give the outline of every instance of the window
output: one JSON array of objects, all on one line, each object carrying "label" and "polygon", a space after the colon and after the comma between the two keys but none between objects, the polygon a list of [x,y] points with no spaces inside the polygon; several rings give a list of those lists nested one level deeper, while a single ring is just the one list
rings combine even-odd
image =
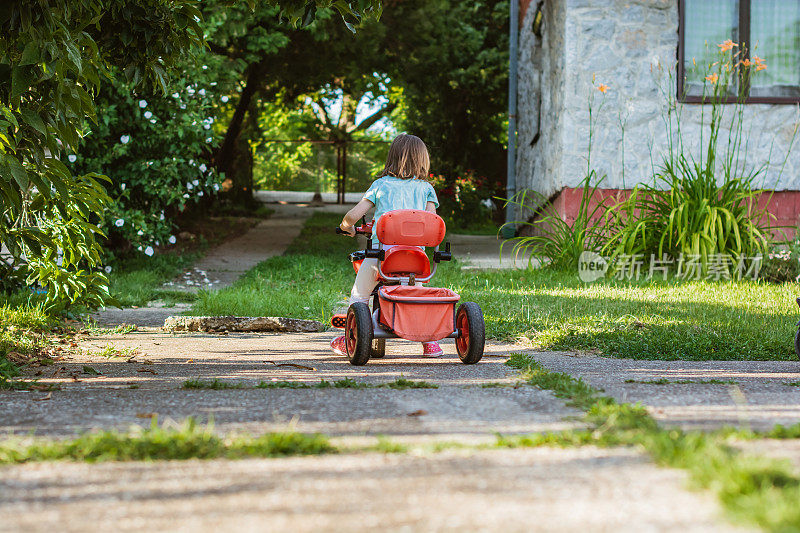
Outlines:
[{"label": "window", "polygon": [[800,103],[800,0],[679,0],[678,94],[685,97],[686,102],[702,102],[703,79],[706,74],[706,67],[718,57],[718,49],[716,45],[729,39],[738,44],[731,53],[738,52],[737,61],[758,56],[766,60],[767,68],[748,78],[740,71],[729,95],[729,101],[734,102],[739,94],[747,103]]}]

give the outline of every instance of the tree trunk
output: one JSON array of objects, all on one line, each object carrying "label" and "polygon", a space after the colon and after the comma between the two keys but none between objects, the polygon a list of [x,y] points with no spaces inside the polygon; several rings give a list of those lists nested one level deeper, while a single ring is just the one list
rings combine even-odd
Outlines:
[{"label": "tree trunk", "polygon": [[229,125],[223,142],[216,156],[216,166],[219,172],[224,172],[226,177],[224,189],[227,197],[236,203],[251,204],[253,199],[252,194],[252,157],[247,139],[241,139],[245,118],[250,108],[259,85],[258,66],[253,66],[248,73],[246,82]]}]

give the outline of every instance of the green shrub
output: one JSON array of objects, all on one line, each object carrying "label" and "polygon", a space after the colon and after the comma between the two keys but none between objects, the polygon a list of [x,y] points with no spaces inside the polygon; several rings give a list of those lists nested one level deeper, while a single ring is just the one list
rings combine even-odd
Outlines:
[{"label": "green shrub", "polygon": [[636,187],[629,198],[617,205],[612,212],[616,229],[605,246],[614,256],[639,254],[661,258],[665,254],[675,257],[699,257],[704,274],[715,256],[728,256],[732,262],[741,257],[754,257],[767,251],[770,239],[769,216],[763,208],[756,207],[761,191],[752,186],[757,174],[739,177],[726,173],[721,184],[717,184],[712,158],[704,163],[692,161],[681,155],[677,161],[665,161],[662,173],[657,176],[655,185],[644,184]]},{"label": "green shrub", "polygon": [[491,190],[492,186],[486,178],[477,176],[470,172],[466,172],[451,180],[442,175],[431,176],[432,182],[437,192],[437,196],[440,203],[437,213],[444,219],[449,229],[454,232],[466,231],[493,227],[492,217],[493,203]]},{"label": "green shrub", "polygon": [[64,163],[79,146],[87,124],[96,121],[94,95],[102,79],[114,65],[133,83],[148,82],[152,86],[163,85],[167,72],[179,58],[202,41],[193,3],[187,0],[158,1],[54,0],[47,2],[6,2],[0,10],[0,243],[7,245],[12,258],[8,264],[0,264],[0,278],[9,279],[13,271],[24,284],[40,283],[47,291],[47,307],[57,310],[73,304],[96,306],[108,299],[108,283],[100,269],[101,249],[96,239],[105,236],[97,224],[110,202],[96,168],[85,169],[82,175],[75,175]]},{"label": "green shrub", "polygon": [[774,283],[795,282],[800,278],[800,253],[798,253],[798,247],[796,241],[792,247],[780,249],[772,250],[765,257],[759,273],[759,278]]},{"label": "green shrub", "polygon": [[103,84],[96,99],[98,122],[92,125],[81,147],[68,157],[75,172],[98,171],[110,178],[109,193],[113,200],[99,224],[108,237],[108,246],[117,250],[131,248],[152,257],[157,248],[174,244],[175,218],[186,209],[203,202],[220,190],[222,177],[215,173],[209,158],[219,139],[219,133],[213,126],[218,115],[214,105],[222,103],[214,82],[208,79],[202,66],[187,64],[183,67],[184,76],[173,80],[167,88],[167,94],[139,92],[119,75]]}]

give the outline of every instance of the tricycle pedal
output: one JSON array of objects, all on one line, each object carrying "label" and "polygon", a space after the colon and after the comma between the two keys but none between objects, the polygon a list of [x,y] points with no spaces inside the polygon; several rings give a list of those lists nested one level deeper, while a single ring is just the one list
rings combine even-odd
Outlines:
[{"label": "tricycle pedal", "polygon": [[334,315],[331,319],[331,323],[332,327],[337,328],[346,328],[346,315],[342,314]]}]

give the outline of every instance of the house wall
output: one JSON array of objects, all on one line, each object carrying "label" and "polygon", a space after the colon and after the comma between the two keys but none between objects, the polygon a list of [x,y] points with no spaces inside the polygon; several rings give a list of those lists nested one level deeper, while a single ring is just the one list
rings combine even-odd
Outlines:
[{"label": "house wall", "polygon": [[565,103],[565,71],[566,61],[564,36],[566,19],[565,0],[548,0],[543,5],[542,37],[533,35],[532,24],[536,11],[536,4],[531,3],[522,20],[520,32],[520,47],[518,79],[518,137],[517,178],[518,190],[528,188],[549,196],[561,188],[561,180],[564,148],[563,135],[563,120]]},{"label": "house wall", "polygon": [[[602,188],[628,189],[641,182],[651,181],[667,143],[667,134],[662,119],[666,107],[662,89],[674,94],[675,82],[667,78],[669,69],[674,69],[678,40],[677,0],[545,0],[545,18],[543,39],[532,36],[531,25],[536,5],[530,4],[522,25],[520,43],[518,188],[530,188],[550,197],[565,188],[578,188],[586,172],[589,136],[588,100],[593,94],[595,123],[593,135],[592,167],[608,177],[601,183]],[[798,116],[798,107],[789,105],[746,105],[744,111],[744,131],[749,133],[747,165],[751,168],[765,164],[772,149],[772,165],[757,185],[782,190],[800,190],[800,146],[793,149],[782,173],[780,168],[791,144]],[[683,106],[681,126],[684,142],[698,155],[703,106],[688,104]],[[596,84],[604,83],[610,87],[604,96],[592,84],[593,76]],[[539,126],[540,140],[531,145],[541,111]],[[727,106],[728,117],[732,115],[735,107]]]}]

